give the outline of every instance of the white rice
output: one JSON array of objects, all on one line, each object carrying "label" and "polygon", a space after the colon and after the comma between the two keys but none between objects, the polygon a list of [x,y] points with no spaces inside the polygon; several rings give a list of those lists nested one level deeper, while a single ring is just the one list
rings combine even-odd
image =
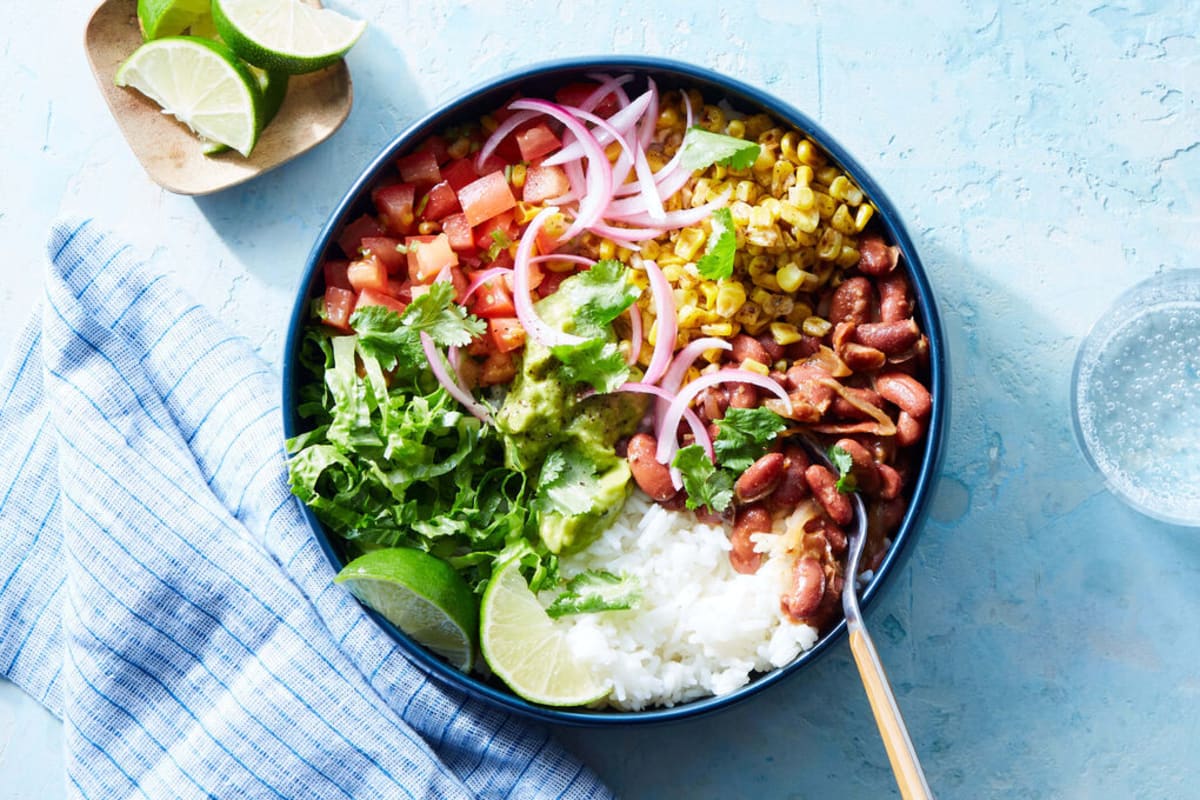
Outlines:
[{"label": "white rice", "polygon": [[[704,696],[727,694],[748,683],[752,674],[784,666],[815,643],[819,633],[811,626],[791,623],[779,608],[789,575],[788,558],[768,558],[753,576],[735,572],[729,562],[730,541],[723,527],[698,523],[691,513],[668,511],[636,491],[615,524],[583,552],[560,559],[560,573],[567,578],[589,569],[629,575],[637,581],[642,597],[637,609],[573,615],[559,619],[570,626],[569,639],[573,652],[591,662],[597,673],[611,678],[612,688],[607,705],[628,710],[681,703]],[[756,550],[770,551],[774,534],[755,535]],[[544,593],[543,599],[548,605],[555,593]]]}]

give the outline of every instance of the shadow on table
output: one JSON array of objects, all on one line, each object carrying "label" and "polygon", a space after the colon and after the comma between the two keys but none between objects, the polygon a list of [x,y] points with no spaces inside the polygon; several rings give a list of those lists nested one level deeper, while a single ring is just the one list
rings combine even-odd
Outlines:
[{"label": "shadow on table", "polygon": [[[240,186],[216,194],[196,198],[197,205],[217,233],[251,273],[273,286],[296,289],[309,250],[336,204],[382,147],[427,110],[427,105],[398,51],[377,27],[369,27],[348,58],[354,89],[354,104],[347,122],[327,141],[285,165]],[[303,250],[290,249],[282,255],[277,247],[262,249],[262,242],[301,243]],[[289,216],[271,216],[271,210],[290,209]]]},{"label": "shadow on table", "polygon": [[[1104,766],[1128,758],[1129,743],[1121,733],[1136,709],[1182,725],[1200,687],[1184,653],[1200,651],[1197,634],[1173,608],[1195,608],[1200,539],[1144,519],[1109,496],[1077,450],[1070,425],[1069,384],[1077,338],[1033,306],[1024,290],[991,282],[954,254],[926,244],[921,250],[936,290],[951,357],[952,410],[942,480],[912,557],[867,616],[934,791],[945,797],[1104,795]],[[616,731],[561,729],[559,735],[627,797],[696,797],[759,796],[870,798],[895,795],[895,784],[850,652],[844,644],[789,681],[716,716],[670,726]],[[1152,746],[1136,742],[1137,757],[1159,763],[1182,757],[1161,732]],[[1182,651],[1162,642],[1184,639]]]}]

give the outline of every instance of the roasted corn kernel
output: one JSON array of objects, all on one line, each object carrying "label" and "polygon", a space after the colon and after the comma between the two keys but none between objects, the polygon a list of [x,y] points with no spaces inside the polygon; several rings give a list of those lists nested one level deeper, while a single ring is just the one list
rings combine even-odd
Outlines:
[{"label": "roasted corn kernel", "polygon": [[515,188],[522,188],[525,184],[527,173],[527,165],[520,163],[512,166],[511,172],[509,177],[511,185]]},{"label": "roasted corn kernel", "polygon": [[734,332],[733,325],[728,322],[722,322],[720,323],[714,323],[704,324],[700,326],[701,333],[706,336],[721,337],[731,337]]},{"label": "roasted corn kernel", "polygon": [[769,366],[761,363],[751,358],[745,358],[741,363],[741,368],[763,376],[768,376],[770,372]]},{"label": "roasted corn kernel", "polygon": [[722,282],[718,287],[715,308],[717,314],[727,319],[735,317],[747,300],[745,287],[740,282]]},{"label": "roasted corn kernel", "polygon": [[802,335],[795,325],[782,322],[771,322],[769,327],[772,337],[777,344],[784,346],[800,340]]},{"label": "roasted corn kernel", "polygon": [[679,232],[674,245],[674,253],[680,258],[686,261],[690,261],[694,259],[707,238],[705,232],[699,228],[684,228]]},{"label": "roasted corn kernel", "polygon": [[832,326],[829,321],[817,316],[810,316],[803,321],[802,328],[803,333],[807,335],[822,338],[831,330]]}]

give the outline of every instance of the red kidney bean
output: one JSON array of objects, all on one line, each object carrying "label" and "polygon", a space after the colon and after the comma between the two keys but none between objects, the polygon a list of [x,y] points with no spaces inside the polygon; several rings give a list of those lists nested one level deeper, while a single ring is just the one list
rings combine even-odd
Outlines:
[{"label": "red kidney bean", "polygon": [[808,618],[816,612],[825,593],[826,585],[825,573],[820,563],[812,557],[805,557],[797,560],[793,567],[792,579],[788,589],[781,598],[781,608],[792,618],[798,621]]},{"label": "red kidney bean", "polygon": [[860,257],[857,267],[864,275],[879,276],[885,275],[895,269],[898,262],[898,248],[887,245],[879,235],[865,235],[858,242]]},{"label": "red kidney bean", "polygon": [[895,322],[912,316],[907,279],[901,273],[894,273],[879,279],[876,284],[880,296],[879,305],[879,314],[881,322]]},{"label": "red kidney bean", "polygon": [[752,505],[741,508],[737,513],[730,539],[732,547],[730,554],[730,562],[735,571],[742,574],[752,574],[757,571],[763,559],[763,554],[755,552],[750,536],[755,533],[766,533],[772,530],[771,514],[760,505]]},{"label": "red kidney bean", "polygon": [[854,337],[858,343],[881,351],[888,356],[895,356],[908,350],[919,340],[921,333],[914,319],[907,319],[891,322],[865,323],[856,327],[854,331]]},{"label": "red kidney bean", "polygon": [[855,372],[868,372],[882,367],[886,362],[886,354],[875,348],[862,345],[852,342],[847,342],[838,350],[838,354],[849,368]]},{"label": "red kidney bean", "polygon": [[[845,419],[866,420],[874,420],[872,416],[839,394],[833,398],[829,410],[833,416]],[[866,388],[846,387],[845,392],[864,404],[882,409],[883,399],[874,391]]]},{"label": "red kidney bean", "polygon": [[768,498],[769,505],[773,508],[791,510],[802,500],[810,495],[810,489],[804,474],[810,463],[808,456],[803,448],[793,445],[788,445],[783,450],[782,476],[775,490]]},{"label": "red kidney bean", "polygon": [[743,472],[734,484],[734,491],[738,500],[743,503],[750,503],[764,498],[776,489],[783,477],[783,469],[785,458],[782,453],[772,452],[762,456]]},{"label": "red kidney bean", "polygon": [[732,360],[740,364],[747,359],[751,359],[765,366],[770,365],[773,361],[761,343],[753,337],[747,334],[739,334],[731,340],[732,349],[730,353]]},{"label": "red kidney bean", "polygon": [[836,325],[843,322],[859,324],[869,321],[872,307],[874,291],[870,281],[863,277],[854,277],[843,282],[833,292],[830,302],[829,321]]},{"label": "red kidney bean", "polygon": [[717,385],[707,388],[700,393],[697,398],[697,408],[700,418],[705,421],[710,422],[723,418],[729,405],[729,396],[725,387]]},{"label": "red kidney bean", "polygon": [[903,477],[895,468],[887,464],[879,464],[877,469],[880,479],[879,497],[885,500],[891,500],[900,496],[903,488]]},{"label": "red kidney bean", "polygon": [[766,334],[761,334],[757,340],[771,360],[768,364],[772,364],[777,361],[783,358],[785,354],[785,348],[776,342],[773,336]]},{"label": "red kidney bean", "polygon": [[677,491],[672,482],[668,466],[658,462],[656,457],[657,441],[654,436],[644,433],[639,433],[631,437],[627,446],[627,456],[632,474],[639,487],[656,501],[665,501],[673,497]]},{"label": "red kidney bean", "polygon": [[759,406],[758,390],[753,385],[745,383],[734,383],[729,385],[730,389],[729,405],[734,408],[749,409]]},{"label": "red kidney bean", "polygon": [[835,443],[835,447],[842,448],[851,458],[853,463],[852,472],[858,489],[867,494],[874,494],[878,492],[880,484],[880,476],[872,454],[869,450],[858,441],[848,438],[842,438]]},{"label": "red kidney bean", "polygon": [[911,446],[919,442],[925,433],[925,422],[911,415],[906,411],[901,410],[896,422],[897,431],[896,436],[896,443],[903,447]]},{"label": "red kidney bean", "polygon": [[817,337],[807,335],[803,335],[800,339],[785,346],[785,357],[793,361],[799,361],[807,358],[818,352],[822,341]]},{"label": "red kidney bean", "polygon": [[823,465],[815,464],[808,467],[804,474],[814,496],[831,519],[838,525],[847,525],[853,520],[853,509],[849,499],[836,489],[837,476]]},{"label": "red kidney bean", "polygon": [[875,390],[885,399],[891,402],[916,419],[924,419],[931,411],[931,398],[927,389],[913,376],[897,372],[892,372],[875,376]]}]

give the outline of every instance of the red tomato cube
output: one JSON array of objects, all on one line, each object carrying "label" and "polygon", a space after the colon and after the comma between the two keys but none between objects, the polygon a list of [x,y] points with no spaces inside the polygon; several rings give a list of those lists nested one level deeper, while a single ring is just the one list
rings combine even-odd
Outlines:
[{"label": "red tomato cube", "polygon": [[538,252],[542,254],[550,254],[556,251],[561,245],[560,238],[566,232],[568,224],[564,216],[560,214],[555,214],[547,217],[542,227],[538,232],[535,240]]},{"label": "red tomato cube", "polygon": [[482,176],[498,171],[502,172],[516,160],[507,160],[494,153],[486,158],[479,167],[478,174]]},{"label": "red tomato cube", "polygon": [[382,237],[364,237],[361,246],[364,251],[369,253],[380,261],[385,267],[389,275],[395,275],[405,272],[407,265],[407,259],[405,253],[398,251],[397,247],[403,245],[398,238]]},{"label": "red tomato cube", "polygon": [[370,289],[365,289],[358,294],[354,309],[355,311],[368,306],[384,306],[398,313],[403,313],[407,305],[398,299],[388,294]]},{"label": "red tomato cube", "polygon": [[373,255],[349,263],[347,278],[354,289],[360,291],[367,289],[382,291],[386,289],[388,282],[388,275],[387,270],[382,261]]},{"label": "red tomato cube", "polygon": [[499,276],[490,280],[478,288],[472,296],[472,312],[476,315],[483,318],[510,317],[515,316],[515,309],[512,295],[506,286],[503,278]]},{"label": "red tomato cube", "polygon": [[403,235],[411,232],[415,220],[413,211],[416,187],[412,184],[399,183],[377,188],[372,192],[373,203],[387,232],[393,235]]},{"label": "red tomato cube", "polygon": [[325,291],[324,298],[324,315],[326,324],[344,331],[350,332],[349,319],[355,306],[355,293],[349,289],[336,286],[328,286]]},{"label": "red tomato cube", "polygon": [[424,198],[420,218],[427,221],[433,221],[440,220],[449,215],[460,211],[459,203],[455,191],[448,182],[443,180],[432,187]]},{"label": "red tomato cube", "polygon": [[[562,87],[554,93],[556,102],[561,105],[577,107],[589,98],[594,91],[600,88],[600,84],[589,82],[575,82]],[[618,100],[612,91],[603,97],[593,111],[598,116],[606,118],[610,116],[620,108]]]},{"label": "red tomato cube", "polygon": [[452,161],[440,169],[442,177],[456,193],[466,185],[478,179],[479,175],[474,168],[473,158],[463,158]]},{"label": "red tomato cube", "polygon": [[442,230],[447,235],[451,248],[461,254],[470,254],[475,252],[476,248],[472,229],[462,212],[445,217],[442,221]]},{"label": "red tomato cube", "polygon": [[569,191],[570,185],[565,171],[559,166],[544,167],[531,165],[527,169],[522,198],[526,203],[539,204],[548,199],[558,197]]},{"label": "red tomato cube", "polygon": [[406,241],[409,261],[409,273],[414,283],[427,284],[432,283],[444,268],[458,266],[458,256],[450,246],[448,236],[443,233],[435,236],[408,237]]},{"label": "red tomato cube", "polygon": [[510,242],[516,241],[516,227],[514,223],[514,216],[511,211],[507,211],[489,219],[474,228],[475,243],[480,249],[487,250],[499,241],[502,242],[506,240]]},{"label": "red tomato cube", "polygon": [[435,159],[439,165],[445,163],[449,158],[448,144],[444,137],[435,134],[428,137],[416,148],[417,151],[428,152],[434,155]]},{"label": "red tomato cube", "polygon": [[323,263],[323,273],[326,288],[334,287],[349,290],[351,286],[347,278],[347,270],[349,262],[345,260],[328,260]]},{"label": "red tomato cube", "polygon": [[362,239],[365,237],[382,235],[383,231],[378,222],[374,217],[364,214],[347,225],[338,237],[338,242],[345,255],[351,259],[359,258]]},{"label": "red tomato cube", "polygon": [[526,162],[532,162],[561,148],[561,141],[544,122],[539,122],[531,127],[516,132],[516,140],[522,159]]},{"label": "red tomato cube", "polygon": [[482,177],[464,187],[458,193],[458,199],[469,223],[474,226],[515,207],[516,201],[503,172],[496,171]]},{"label": "red tomato cube", "polygon": [[525,342],[526,332],[517,318],[513,317],[496,317],[488,320],[488,331],[499,353],[508,353],[521,347]]},{"label": "red tomato cube", "polygon": [[415,184],[419,187],[426,187],[434,185],[442,180],[436,155],[428,150],[422,150],[397,159],[397,165],[402,181]]}]

